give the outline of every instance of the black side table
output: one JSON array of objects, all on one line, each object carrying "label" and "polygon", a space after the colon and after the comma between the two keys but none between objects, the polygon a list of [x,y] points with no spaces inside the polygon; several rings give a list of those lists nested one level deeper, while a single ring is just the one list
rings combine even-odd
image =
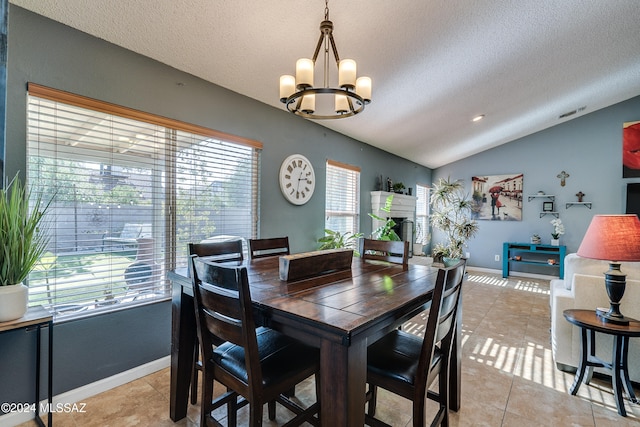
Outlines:
[{"label": "black side table", "polygon": [[[588,384],[591,378],[593,367],[603,367],[611,370],[614,395],[619,415],[627,417],[623,401],[622,387],[634,404],[638,402],[629,378],[628,369],[628,350],[630,337],[640,337],[640,321],[630,320],[629,325],[620,325],[606,322],[593,310],[570,309],[563,312],[564,317],[571,323],[581,328],[581,357],[575,379],[570,390],[571,395],[575,395],[583,381]],[[613,336],[614,340],[612,362],[605,361],[595,356],[595,332],[599,332]],[[588,368],[588,373],[585,379],[585,373]]]},{"label": "black side table", "polygon": [[38,425],[44,427],[45,425],[40,416],[40,386],[41,344],[41,330],[42,326],[48,326],[48,376],[47,401],[48,403],[47,426],[52,427],[52,379],[53,361],[52,357],[53,337],[53,319],[52,314],[41,306],[34,306],[28,308],[27,312],[22,318],[11,321],[0,323],[0,333],[3,332],[23,328],[36,327],[36,338],[37,342],[36,359],[36,371],[35,398],[34,403],[35,411],[35,420]]}]

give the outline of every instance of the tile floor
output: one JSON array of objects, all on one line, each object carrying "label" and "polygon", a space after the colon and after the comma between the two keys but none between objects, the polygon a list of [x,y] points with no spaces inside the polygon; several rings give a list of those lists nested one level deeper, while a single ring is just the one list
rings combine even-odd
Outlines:
[{"label": "tile floor", "polygon": [[[573,380],[573,375],[558,371],[553,364],[549,340],[549,327],[548,282],[544,280],[520,278],[502,279],[499,275],[475,272],[470,270],[465,283],[463,302],[463,324],[462,409],[457,413],[451,413],[451,426],[500,426],[504,427],[553,426],[617,426],[640,426],[640,405],[625,401],[628,417],[624,418],[617,415],[610,384],[606,381],[594,379],[590,386],[582,385],[578,396],[570,396],[567,391]],[[86,413],[72,415],[54,414],[55,427],[124,426],[199,426],[199,405],[189,407],[188,417],[174,424],[169,417],[169,370],[166,369],[85,400]],[[381,390],[377,416],[394,426],[410,426],[410,403]],[[296,389],[296,395],[304,400],[313,398],[313,383],[309,381]],[[286,410],[279,408],[276,424],[267,420],[265,411],[265,426],[281,425],[289,418]],[[420,333],[421,323],[409,323],[404,329]],[[32,421],[20,427],[36,425]],[[241,414],[239,421],[247,421]],[[219,416],[225,416],[223,408]]]}]

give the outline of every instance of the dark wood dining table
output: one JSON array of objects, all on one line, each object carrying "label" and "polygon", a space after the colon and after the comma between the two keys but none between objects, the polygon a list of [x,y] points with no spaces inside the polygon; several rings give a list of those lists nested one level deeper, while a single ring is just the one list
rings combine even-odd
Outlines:
[{"label": "dark wood dining table", "polygon": [[[242,261],[247,268],[252,297],[258,318],[257,322],[320,348],[321,359],[320,388],[321,413],[320,418],[323,426],[364,426],[367,346],[404,322],[429,307],[438,269],[432,266],[414,265],[404,266],[378,261],[364,261],[360,258],[353,258],[351,270],[324,275],[294,282],[280,281],[278,257]],[[169,272],[168,277],[173,282],[170,405],[170,417],[174,422],[186,417],[196,333],[192,286],[185,269]],[[451,391],[450,408],[457,411],[460,405],[460,348],[457,338],[451,366]],[[460,336],[460,316],[456,335]]]}]

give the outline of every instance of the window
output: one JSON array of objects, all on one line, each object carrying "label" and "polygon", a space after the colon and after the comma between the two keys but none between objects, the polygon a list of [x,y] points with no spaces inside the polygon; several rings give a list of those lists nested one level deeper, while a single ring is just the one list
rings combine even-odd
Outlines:
[{"label": "window", "polygon": [[327,160],[326,175],[326,208],[325,228],[344,233],[348,232],[355,233],[359,231],[359,220],[360,168],[330,160]]},{"label": "window", "polygon": [[30,305],[41,304],[53,310],[57,318],[68,318],[110,310],[171,296],[165,271],[187,265],[187,243],[205,239],[250,238],[256,236],[258,182],[261,144],[211,130],[31,84],[28,101],[27,179],[33,195],[42,194],[45,200],[53,199],[49,216],[51,240],[48,249],[29,278]]},{"label": "window", "polygon": [[417,198],[416,203],[416,243],[427,245],[429,242],[429,200],[430,188],[424,185],[418,184],[416,186],[416,194]]}]

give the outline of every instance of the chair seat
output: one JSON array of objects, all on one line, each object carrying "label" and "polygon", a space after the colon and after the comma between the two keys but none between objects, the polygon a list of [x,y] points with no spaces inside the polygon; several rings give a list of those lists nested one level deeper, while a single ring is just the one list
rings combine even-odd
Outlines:
[{"label": "chair seat", "polygon": [[[319,360],[319,350],[301,343],[272,329],[261,327],[256,330],[259,358],[262,372],[263,386],[266,388],[285,379],[296,376],[303,372],[316,370],[320,367],[318,362],[314,367],[309,365],[309,360]],[[244,382],[248,381],[244,350],[241,346],[226,342],[213,351],[213,362]]]},{"label": "chair seat", "polygon": [[[369,372],[380,377],[387,377],[410,385],[414,385],[415,380],[422,347],[422,339],[416,336],[400,330],[394,330],[370,346],[368,348],[367,364]],[[432,361],[431,368],[435,367],[440,361],[442,355],[440,349],[436,346]]]}]

